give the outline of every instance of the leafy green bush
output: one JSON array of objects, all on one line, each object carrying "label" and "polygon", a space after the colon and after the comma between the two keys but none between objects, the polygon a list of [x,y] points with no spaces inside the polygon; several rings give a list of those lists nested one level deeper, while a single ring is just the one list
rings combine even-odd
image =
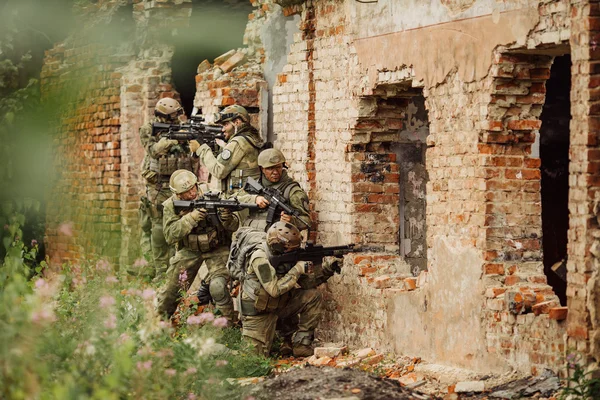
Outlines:
[{"label": "leafy green bush", "polygon": [[20,230],[16,220],[13,227],[5,230],[6,257],[0,269],[0,398],[21,399],[37,398],[44,399],[116,399],[127,398],[164,399],[179,398],[196,399],[239,398],[239,388],[229,383],[226,378],[265,375],[271,370],[269,360],[249,353],[241,341],[239,330],[225,327],[227,321],[210,313],[182,316],[182,326],[176,329],[169,323],[160,320],[154,310],[155,289],[118,272],[104,259],[80,265],[66,265],[52,275],[45,264],[37,269],[46,277],[29,280],[29,271],[23,259],[36,250],[26,247],[18,236]]},{"label": "leafy green bush", "polygon": [[578,399],[584,400],[600,398],[600,378],[598,378],[599,370],[589,370],[585,368],[584,363],[582,363],[582,356],[574,353],[572,353],[567,356],[567,385],[562,391],[559,398],[563,400],[569,399],[573,400]]}]

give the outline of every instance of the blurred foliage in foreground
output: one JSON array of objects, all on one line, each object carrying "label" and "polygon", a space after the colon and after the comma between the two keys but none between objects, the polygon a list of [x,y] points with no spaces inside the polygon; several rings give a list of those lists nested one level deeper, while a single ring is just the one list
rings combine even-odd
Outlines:
[{"label": "blurred foliage in foreground", "polygon": [[154,310],[155,290],[116,271],[111,264],[102,259],[82,265],[64,267],[50,278],[29,279],[26,261],[34,259],[38,246],[28,247],[18,237],[21,221],[15,220],[4,229],[6,256],[0,267],[0,381],[0,398],[15,399],[120,399],[125,398],[170,399],[174,398],[199,399],[240,398],[240,387],[225,378],[266,375],[270,370],[270,360],[250,354],[242,344],[238,329],[225,327],[227,321],[208,312],[193,316],[193,308],[181,317],[182,325],[176,331],[170,324],[159,319]]}]

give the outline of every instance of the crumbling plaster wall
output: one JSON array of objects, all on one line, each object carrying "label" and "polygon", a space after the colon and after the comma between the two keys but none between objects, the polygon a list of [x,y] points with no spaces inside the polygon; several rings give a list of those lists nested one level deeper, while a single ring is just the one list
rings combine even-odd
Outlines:
[{"label": "crumbling plaster wall", "polygon": [[[333,278],[324,290],[328,309],[320,330],[321,338],[363,345],[379,345],[399,353],[416,354],[438,362],[496,371],[512,367],[530,372],[544,366],[559,366],[565,324],[548,319],[548,315],[509,315],[509,301],[503,297],[505,284],[542,294],[538,300],[554,301],[552,291],[540,277],[541,262],[499,270],[487,270],[488,229],[490,180],[485,168],[488,156],[480,145],[493,136],[485,133],[491,125],[490,102],[497,85],[491,70],[501,51],[553,47],[549,52],[564,52],[570,34],[568,1],[517,2],[385,1],[369,4],[347,1],[309,1],[283,10],[301,15],[300,33],[295,36],[287,61],[273,91],[274,127],[278,134],[277,146],[290,158],[304,162],[305,170],[293,170],[295,176],[308,177],[319,241],[329,245],[359,239],[366,225],[380,226],[381,217],[365,211],[393,201],[394,195],[384,196],[385,186],[374,187],[371,195],[357,191],[365,177],[355,174],[352,164],[360,165],[372,151],[378,160],[393,160],[386,148],[365,137],[358,125],[365,111],[361,100],[378,94],[382,85],[397,84],[422,88],[430,120],[427,155],[427,234],[429,274],[418,291],[406,292],[410,286],[403,275],[407,265],[392,245],[366,242],[377,252],[348,257],[342,276]],[[535,130],[535,125],[507,120],[526,118],[528,113],[512,115],[507,106],[498,134],[507,136],[512,128]],[[530,169],[536,166],[527,142],[521,154]],[[514,151],[510,145],[494,143],[494,151]],[[511,169],[502,179],[519,179]],[[529,211],[539,201],[531,197]],[[516,181],[511,191],[524,186]],[[528,111],[529,104],[516,105]],[[384,170],[386,176],[399,171]]]}]

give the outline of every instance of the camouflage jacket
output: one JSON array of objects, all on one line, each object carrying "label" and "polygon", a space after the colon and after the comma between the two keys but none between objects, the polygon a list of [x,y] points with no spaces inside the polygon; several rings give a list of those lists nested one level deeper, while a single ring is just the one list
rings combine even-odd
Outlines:
[{"label": "camouflage jacket", "polygon": [[201,161],[207,168],[211,176],[221,180],[221,191],[230,196],[239,191],[243,186],[248,175],[258,180],[260,173],[257,161],[258,155],[264,143],[260,137],[257,130],[247,123],[240,128],[236,134],[229,138],[226,145],[216,157],[210,147],[206,144],[201,145],[196,152]]},{"label": "camouflage jacket", "polygon": [[[272,183],[262,175],[259,183],[264,187],[274,188],[287,200],[289,205],[300,213],[300,218],[304,223],[298,221],[296,217],[293,217],[292,223],[301,230],[308,229],[305,227],[311,227],[311,223],[308,198],[306,192],[300,187],[299,183],[294,180],[288,175],[286,170],[283,170],[281,178],[278,183]],[[265,231],[271,226],[266,222],[268,208],[252,211],[246,220],[243,225],[248,226]],[[249,194],[242,190],[238,195],[240,202],[255,204],[257,195]],[[277,222],[280,218],[281,210],[277,210],[273,223]]]}]

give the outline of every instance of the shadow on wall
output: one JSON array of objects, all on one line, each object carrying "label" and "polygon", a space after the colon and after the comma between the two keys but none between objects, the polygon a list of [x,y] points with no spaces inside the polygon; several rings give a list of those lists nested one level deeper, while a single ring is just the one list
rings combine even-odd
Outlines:
[{"label": "shadow on wall", "polygon": [[172,77],[175,88],[180,94],[182,104],[188,116],[192,110],[196,87],[194,78],[197,72],[197,67],[204,59],[208,59],[212,64],[214,58],[232,49],[242,47],[244,34],[249,15],[254,8],[248,0],[192,0],[192,13],[188,27],[178,29],[171,38],[172,43],[175,47],[175,53],[172,60]]}]

